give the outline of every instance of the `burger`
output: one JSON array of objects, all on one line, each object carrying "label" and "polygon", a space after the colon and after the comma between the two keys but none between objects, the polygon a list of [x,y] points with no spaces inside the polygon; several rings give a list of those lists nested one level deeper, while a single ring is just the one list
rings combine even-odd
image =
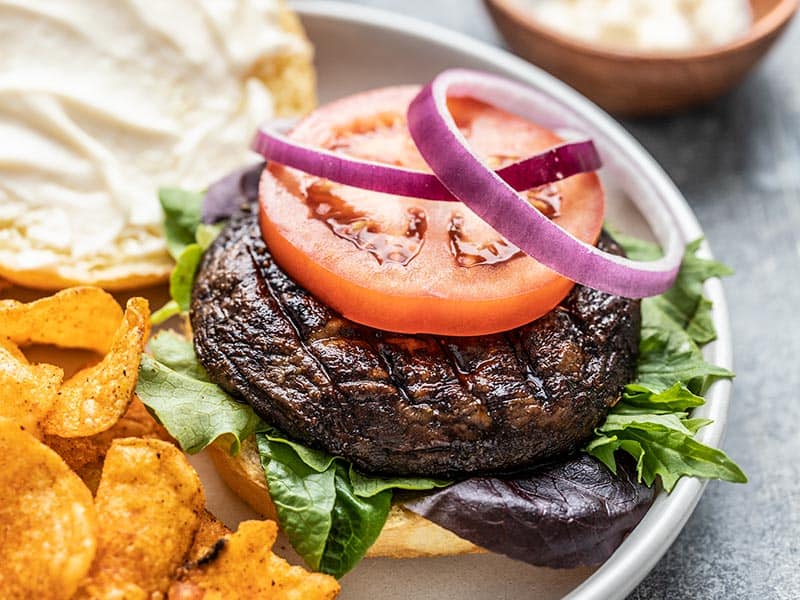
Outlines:
[{"label": "burger", "polygon": [[743,481],[745,476],[725,454],[692,439],[705,422],[689,415],[713,380],[732,374],[704,361],[699,347],[713,338],[709,304],[702,296],[702,281],[726,271],[719,263],[696,257],[697,243],[688,247],[680,273],[631,261],[658,258],[657,247],[604,232],[604,196],[592,144],[566,142],[531,117],[518,85],[479,73],[447,72],[427,86],[390,87],[351,96],[322,107],[294,126],[288,137],[266,130],[256,142],[269,161],[231,174],[201,194],[163,189],[162,200],[178,264],[171,280],[172,301],[156,318],[187,312],[186,335],[165,331],[154,337],[142,363],[137,394],[187,452],[208,448],[223,479],[256,510],[276,520],[310,567],[341,577],[365,555],[418,556],[493,550],[540,566],[567,567],[604,562],[645,513],[660,486],[668,492],[683,475]]}]

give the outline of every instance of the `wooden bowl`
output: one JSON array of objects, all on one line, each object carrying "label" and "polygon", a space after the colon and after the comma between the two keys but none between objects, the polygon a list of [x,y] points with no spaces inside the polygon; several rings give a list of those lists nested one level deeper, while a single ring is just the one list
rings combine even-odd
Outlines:
[{"label": "wooden bowl", "polygon": [[604,48],[565,36],[537,22],[518,0],[483,0],[497,26],[511,48],[521,56],[566,82],[607,110],[624,116],[638,116],[664,114],[703,104],[718,97],[740,82],[784,30],[797,10],[800,0],[751,0],[754,22],[746,35],[728,44],[714,48],[677,53],[638,52]]}]

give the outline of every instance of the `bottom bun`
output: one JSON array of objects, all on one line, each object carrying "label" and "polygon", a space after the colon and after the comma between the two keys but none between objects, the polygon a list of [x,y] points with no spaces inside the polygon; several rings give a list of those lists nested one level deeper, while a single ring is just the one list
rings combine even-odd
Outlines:
[{"label": "bottom bun", "polygon": [[[485,552],[486,551],[396,503],[391,509],[389,516],[379,537],[367,553],[367,557],[410,558],[464,554]],[[208,448],[208,452],[223,481],[250,506],[262,516],[277,520],[275,507],[271,500],[255,442],[253,437],[243,441],[240,454],[232,457],[228,450],[231,441],[223,438]]]}]

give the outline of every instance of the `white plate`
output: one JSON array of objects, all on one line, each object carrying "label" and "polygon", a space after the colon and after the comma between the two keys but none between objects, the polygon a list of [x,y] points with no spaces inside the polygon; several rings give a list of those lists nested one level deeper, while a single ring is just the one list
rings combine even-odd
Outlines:
[{"label": "white plate", "polygon": [[[687,242],[703,235],[698,223],[683,197],[652,158],[612,119],[574,91],[533,66],[505,52],[459,34],[396,14],[335,2],[299,2],[294,4],[316,49],[320,98],[324,102],[351,93],[383,85],[424,82],[443,69],[456,66],[483,69],[516,78],[554,97],[561,105],[562,117],[594,138],[606,162],[605,180],[610,190],[608,222],[630,233],[648,236],[659,233],[670,219]],[[640,524],[610,559],[597,569],[552,570],[534,567],[496,555],[486,555],[406,560],[373,559],[365,561],[343,579],[343,599],[540,598],[604,599],[625,597],[652,568],[680,532],[702,494],[704,483],[695,479],[683,479],[670,496],[661,494]],[[210,509],[231,525],[254,514],[229,493],[202,455],[193,458],[207,486]],[[720,366],[731,368],[730,330],[722,286],[716,281],[707,285],[707,294],[713,301],[718,340],[707,348],[707,359]],[[701,432],[699,439],[708,445],[719,445],[725,426],[729,395],[729,382],[715,383],[698,415],[716,421]],[[636,197],[636,205],[625,197]]]}]

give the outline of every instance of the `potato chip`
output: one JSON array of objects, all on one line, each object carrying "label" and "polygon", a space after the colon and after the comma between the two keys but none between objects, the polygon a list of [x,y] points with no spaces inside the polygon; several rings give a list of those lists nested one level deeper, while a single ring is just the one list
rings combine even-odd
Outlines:
[{"label": "potato chip", "polygon": [[[114,437],[141,437],[146,438],[159,439],[177,444],[167,431],[151,414],[135,393],[131,402],[126,412],[114,428],[115,433]],[[121,434],[127,432],[124,436]]]},{"label": "potato chip", "polygon": [[271,549],[277,537],[277,524],[273,521],[245,521],[240,524],[237,532],[219,539],[211,548],[207,554],[181,570],[177,581],[170,587],[169,600],[222,600],[232,598],[252,598],[282,600],[304,600],[331,599],[336,597],[340,588],[338,582],[331,576],[319,573],[312,573],[299,566],[293,566],[273,553]]},{"label": "potato chip", "polygon": [[101,288],[82,286],[63,290],[53,295],[28,303],[22,303],[15,300],[0,300],[0,336],[4,336],[21,346],[37,343],[69,348],[82,348],[104,354],[108,352],[122,317],[122,310],[114,298]]},{"label": "potato chip", "polygon": [[15,359],[24,364],[29,364],[29,360],[22,351],[10,338],[0,335],[0,348],[5,350]]},{"label": "potato chip", "polygon": [[126,411],[132,399],[138,376],[139,363],[150,329],[148,302],[142,298],[131,298],[128,302],[121,323],[114,334],[109,352],[100,362],[76,373],[61,386],[55,403],[42,427],[47,434],[68,438],[90,436],[106,430],[113,426]]},{"label": "potato chip", "polygon": [[5,417],[20,425],[34,435],[39,436],[39,425],[49,412],[54,404],[64,373],[59,367],[45,364],[31,365],[16,345],[7,338],[0,338],[0,416]]},{"label": "potato chip", "polygon": [[73,471],[77,473],[92,492],[96,492],[100,479],[104,459],[114,440],[118,438],[135,437],[158,439],[173,442],[166,430],[153,418],[135,394],[133,400],[124,416],[111,428],[96,435],[83,438],[64,438],[53,435],[45,435],[43,441],[60,455]]},{"label": "potato chip", "polygon": [[103,461],[112,440],[108,441],[108,447],[103,447],[95,441],[95,436],[84,438],[63,438],[56,436],[44,435],[42,441],[59,455],[64,461],[84,482],[91,492],[95,493],[99,484]]},{"label": "potato chip", "polygon": [[126,438],[113,441],[107,455],[95,500],[99,524],[97,556],[86,579],[81,586],[77,598],[146,597],[153,593],[168,591],[172,574],[184,561],[190,548],[204,508],[204,493],[198,476],[179,449],[165,441]]},{"label": "potato chip", "polygon": [[21,429],[19,425],[7,419],[0,419],[0,456],[2,460],[0,471],[0,587],[3,599],[28,598],[68,599],[72,597],[88,570],[95,555],[97,522],[91,493],[55,452]]},{"label": "potato chip", "polygon": [[200,523],[190,550],[186,560],[192,562],[199,560],[203,556],[207,555],[219,539],[231,533],[229,529],[209,511],[205,510],[200,517]]}]

